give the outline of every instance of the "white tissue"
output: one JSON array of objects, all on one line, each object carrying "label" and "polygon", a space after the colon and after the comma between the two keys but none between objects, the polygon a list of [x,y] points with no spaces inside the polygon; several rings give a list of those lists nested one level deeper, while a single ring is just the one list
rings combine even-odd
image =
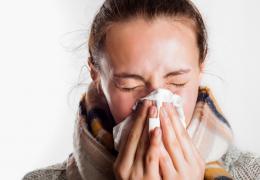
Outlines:
[{"label": "white tissue", "polygon": [[[173,103],[177,111],[179,120],[183,125],[186,129],[185,117],[184,113],[183,108],[182,98],[178,95],[174,94],[169,90],[160,88],[152,92],[147,96],[140,99],[141,101],[146,99],[149,100],[155,101],[156,106],[158,111],[159,112],[161,107],[163,102],[172,103]],[[130,129],[131,129],[133,122],[131,116],[128,116],[127,118],[113,128],[113,134],[115,149],[119,151],[121,142],[126,142],[126,139]],[[159,114],[158,112],[158,116],[155,118],[149,118],[149,132],[155,128],[160,127],[160,123]],[[137,103],[133,106],[134,111],[136,109]]]}]

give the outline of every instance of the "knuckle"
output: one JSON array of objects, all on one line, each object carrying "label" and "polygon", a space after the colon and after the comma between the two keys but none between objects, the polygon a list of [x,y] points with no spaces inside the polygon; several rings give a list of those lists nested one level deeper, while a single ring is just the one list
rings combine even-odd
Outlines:
[{"label": "knuckle", "polygon": [[146,142],[141,136],[140,138],[137,146],[137,150],[143,149],[145,147],[146,143]]},{"label": "knuckle", "polygon": [[114,163],[113,168],[115,175],[120,179],[127,179],[128,177],[127,176],[127,172],[125,168],[123,166],[116,163]]},{"label": "knuckle", "polygon": [[150,142],[150,147],[153,149],[155,149],[159,147],[159,142],[154,138],[156,137],[152,137],[151,141]]},{"label": "knuckle", "polygon": [[130,179],[136,180],[137,179],[141,179],[142,175],[140,172],[141,171],[136,170],[132,171],[132,172],[129,178]]},{"label": "knuckle", "polygon": [[127,173],[123,171],[120,171],[116,172],[118,178],[124,180],[124,179],[128,179]]},{"label": "knuckle", "polygon": [[133,129],[131,129],[128,135],[128,140],[131,140],[129,139],[133,140],[137,140],[138,138],[137,134],[136,133]]},{"label": "knuckle", "polygon": [[169,160],[165,153],[164,152],[161,156],[161,160],[166,163],[170,162],[169,161]]},{"label": "knuckle", "polygon": [[172,161],[169,156],[163,155],[161,157],[162,162],[164,162],[167,166],[171,166],[172,165]]},{"label": "knuckle", "polygon": [[146,158],[146,163],[149,164],[154,161],[154,157],[151,155],[147,155]]},{"label": "knuckle", "polygon": [[149,152],[145,158],[145,160],[146,164],[150,164],[156,160],[157,153],[155,152],[157,151],[150,151],[150,154]]}]

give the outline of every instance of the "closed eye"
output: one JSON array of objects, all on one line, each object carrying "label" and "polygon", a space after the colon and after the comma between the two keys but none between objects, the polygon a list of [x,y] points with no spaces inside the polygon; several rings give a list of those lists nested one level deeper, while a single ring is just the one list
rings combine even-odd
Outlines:
[{"label": "closed eye", "polygon": [[175,86],[178,87],[182,87],[186,85],[188,83],[179,83],[181,84],[174,83],[170,83],[170,84]]},{"label": "closed eye", "polygon": [[137,87],[128,88],[124,88],[120,87],[122,88],[119,87],[119,89],[124,90],[122,91],[130,92],[135,90],[140,87],[144,87],[142,86],[135,86]]}]

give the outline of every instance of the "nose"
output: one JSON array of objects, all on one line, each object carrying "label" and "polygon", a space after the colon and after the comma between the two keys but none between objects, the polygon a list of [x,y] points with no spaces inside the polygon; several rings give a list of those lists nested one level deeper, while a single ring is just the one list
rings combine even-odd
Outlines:
[{"label": "nose", "polygon": [[146,87],[146,91],[147,95],[149,94],[153,91],[159,88],[165,88],[164,85],[163,81],[159,79],[157,80],[155,80],[147,83]]}]

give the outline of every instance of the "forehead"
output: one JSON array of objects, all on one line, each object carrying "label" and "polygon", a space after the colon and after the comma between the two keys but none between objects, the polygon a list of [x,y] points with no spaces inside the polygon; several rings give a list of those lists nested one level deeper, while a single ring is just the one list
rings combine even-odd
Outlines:
[{"label": "forehead", "polygon": [[114,71],[129,71],[133,70],[140,73],[160,67],[166,69],[189,68],[193,66],[198,66],[199,52],[196,43],[196,35],[194,29],[186,20],[176,20],[165,18],[157,18],[154,20],[149,22],[142,18],[137,18],[126,22],[113,23],[108,29],[106,35],[105,48],[106,60]]}]

